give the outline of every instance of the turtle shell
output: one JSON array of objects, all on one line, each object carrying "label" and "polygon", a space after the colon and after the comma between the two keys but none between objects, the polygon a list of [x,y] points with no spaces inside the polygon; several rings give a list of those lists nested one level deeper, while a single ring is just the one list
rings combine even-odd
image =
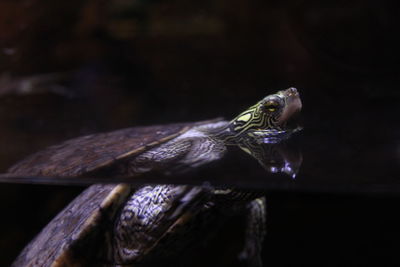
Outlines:
[{"label": "turtle shell", "polygon": [[[96,184],[89,187],[76,198],[50,222],[20,254],[12,266],[18,267],[31,266],[50,266],[54,267],[69,266],[90,266],[94,264],[90,261],[98,254],[100,244],[105,241],[102,232],[109,226],[118,210],[133,192],[132,186],[125,184]],[[220,119],[191,123],[182,123],[143,127],[136,127],[119,130],[107,133],[94,134],[69,140],[59,145],[52,146],[28,157],[10,168],[9,172],[17,175],[34,176],[53,176],[55,180],[57,176],[68,177],[77,177],[91,174],[120,163],[121,161],[128,160],[149,149],[166,142],[184,133],[193,127],[219,121]]]},{"label": "turtle shell", "polygon": [[131,192],[131,188],[127,184],[111,185],[96,184],[89,187],[77,197],[54,218],[23,250],[11,266],[14,267],[44,267],[51,266],[55,267],[68,266],[97,266],[91,260],[97,257],[97,250],[104,239],[101,233],[106,229],[108,224],[116,213],[119,206],[123,204]]},{"label": "turtle shell", "polygon": [[199,122],[197,123],[182,123],[142,127],[136,127],[123,129],[111,132],[95,134],[80,137],[66,141],[58,145],[52,146],[30,156],[16,164],[9,169],[9,173],[20,175],[33,176],[50,176],[73,177],[85,175],[103,168],[109,167],[121,161],[134,157],[138,154],[158,145],[168,141],[177,136],[185,132],[192,127],[207,122]]}]

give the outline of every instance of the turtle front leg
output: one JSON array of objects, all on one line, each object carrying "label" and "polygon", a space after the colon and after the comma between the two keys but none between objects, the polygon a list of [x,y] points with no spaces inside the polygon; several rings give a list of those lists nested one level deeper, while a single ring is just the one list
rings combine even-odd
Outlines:
[{"label": "turtle front leg", "polygon": [[266,232],[266,197],[261,197],[254,200],[247,205],[247,221],[246,230],[245,243],[243,251],[239,255],[239,259],[248,262],[248,266],[255,267],[262,267],[261,251],[262,253],[262,245]]}]

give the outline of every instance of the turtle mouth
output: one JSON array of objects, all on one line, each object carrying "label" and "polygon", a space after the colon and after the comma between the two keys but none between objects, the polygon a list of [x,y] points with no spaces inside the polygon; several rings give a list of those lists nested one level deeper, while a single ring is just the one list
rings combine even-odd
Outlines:
[{"label": "turtle mouth", "polygon": [[291,88],[285,90],[280,92],[285,99],[286,105],[278,119],[278,124],[281,125],[285,125],[286,127],[293,126],[298,122],[299,115],[302,107],[302,104],[299,93],[296,88],[291,87]]}]

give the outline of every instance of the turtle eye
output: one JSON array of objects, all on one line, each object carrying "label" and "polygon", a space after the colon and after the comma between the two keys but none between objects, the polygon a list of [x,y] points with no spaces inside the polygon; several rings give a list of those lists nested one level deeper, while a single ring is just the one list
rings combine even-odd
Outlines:
[{"label": "turtle eye", "polygon": [[277,101],[273,100],[271,100],[267,101],[264,105],[264,110],[265,110],[272,113],[273,112],[277,111],[279,108],[279,103]]}]

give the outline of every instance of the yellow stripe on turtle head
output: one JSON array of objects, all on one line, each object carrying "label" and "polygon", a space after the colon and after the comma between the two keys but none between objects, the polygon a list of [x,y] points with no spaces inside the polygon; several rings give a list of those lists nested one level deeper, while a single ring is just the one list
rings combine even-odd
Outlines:
[{"label": "yellow stripe on turtle head", "polygon": [[243,115],[236,119],[237,121],[248,122],[251,118],[252,117],[250,113],[247,113]]}]

